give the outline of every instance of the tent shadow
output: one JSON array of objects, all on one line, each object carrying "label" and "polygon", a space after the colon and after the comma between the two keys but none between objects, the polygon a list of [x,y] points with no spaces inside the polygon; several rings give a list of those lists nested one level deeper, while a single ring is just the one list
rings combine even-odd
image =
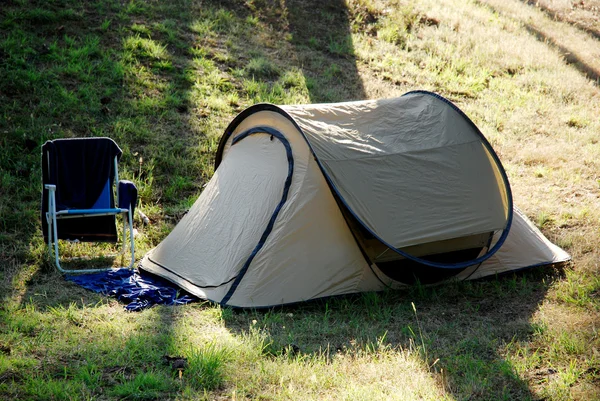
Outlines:
[{"label": "tent shadow", "polygon": [[298,305],[267,310],[234,310],[226,315],[225,324],[230,331],[241,336],[248,336],[258,332],[266,338],[265,356],[275,358],[314,358],[325,363],[335,363],[336,355],[345,354],[359,358],[363,355],[382,353],[405,354],[419,359],[423,370],[431,374],[442,390],[457,399],[535,399],[527,377],[520,376],[510,354],[510,344],[514,342],[527,342],[532,340],[538,328],[535,323],[534,315],[544,300],[552,282],[561,270],[545,267],[495,278],[464,282],[458,282],[429,287],[415,286],[402,290],[360,294],[320,300]]}]

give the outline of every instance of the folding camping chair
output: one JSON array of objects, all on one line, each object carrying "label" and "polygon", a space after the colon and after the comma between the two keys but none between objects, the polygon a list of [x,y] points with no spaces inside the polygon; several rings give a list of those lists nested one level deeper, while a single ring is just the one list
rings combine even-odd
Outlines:
[{"label": "folding camping chair", "polygon": [[[129,228],[129,236],[131,259],[128,269],[132,268],[134,263],[133,214],[137,199],[137,190],[134,184],[128,181],[119,181],[117,165],[122,151],[111,138],[78,138],[47,141],[42,148],[43,191],[42,204],[42,227],[50,258],[54,257],[56,267],[63,273],[88,273],[108,270],[112,268],[76,269],[63,269],[60,264],[58,241],[60,239],[78,242],[117,242],[116,215],[123,215],[123,246],[119,256],[126,253],[126,229]],[[113,183],[118,185],[116,207]]]}]

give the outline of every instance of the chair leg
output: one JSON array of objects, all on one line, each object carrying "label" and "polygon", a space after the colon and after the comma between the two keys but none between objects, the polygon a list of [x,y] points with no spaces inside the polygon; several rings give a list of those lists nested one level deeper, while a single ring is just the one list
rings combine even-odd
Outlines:
[{"label": "chair leg", "polygon": [[56,215],[54,199],[53,199],[51,212],[52,216],[52,229],[53,233],[52,242],[54,246],[54,252],[55,264],[58,270],[63,273],[67,273],[68,271],[63,269],[60,264],[59,259],[59,250],[58,243],[57,226]]},{"label": "chair leg", "polygon": [[[118,255],[125,255],[127,250],[127,246],[126,239],[128,238],[131,257],[130,264],[126,267],[131,270],[133,268],[135,261],[134,241],[133,228],[133,216],[132,211],[130,207],[127,213],[127,217],[123,216],[123,226],[122,245],[121,250]],[[129,239],[127,233],[129,227]]]},{"label": "chair leg", "polygon": [[51,185],[47,185],[46,188],[48,191],[48,210],[46,213],[47,230],[48,250],[48,254],[49,258],[52,258],[52,230],[54,211],[53,202],[55,194],[54,191],[56,186]]},{"label": "chair leg", "polygon": [[46,213],[46,217],[48,230],[47,234],[48,248],[48,257],[52,259],[52,220],[49,213]]},{"label": "chair leg", "polygon": [[[57,269],[64,274],[77,274],[92,273],[113,270],[113,267],[92,269],[64,269],[60,264],[57,223],[55,196],[55,185],[45,185],[49,191],[48,204],[48,211],[46,215],[48,226],[48,250],[49,258],[54,257],[54,262]],[[135,262],[134,240],[133,229],[133,219],[131,205],[127,214],[127,219],[124,215],[123,230],[123,243],[122,250],[118,255],[124,255],[126,250],[126,234],[127,224],[129,227],[129,235],[131,258],[130,264],[126,267],[132,270]]]},{"label": "chair leg", "polygon": [[48,257],[51,258],[52,258],[52,236],[51,232],[52,228],[52,223],[50,222],[48,222],[48,232],[47,236],[48,242]]},{"label": "chair leg", "polygon": [[57,231],[56,216],[54,213],[53,221],[53,225],[54,239],[53,237],[54,247],[55,265],[60,272],[64,274],[77,274],[96,273],[100,272],[113,270],[112,267],[103,268],[87,269],[63,269],[61,265],[60,266],[59,255],[58,238]]},{"label": "chair leg", "polygon": [[122,244],[121,249],[119,253],[119,255],[124,255],[126,252],[126,242],[125,244],[126,233],[128,221],[125,217],[124,215],[123,218],[123,223],[122,240]]},{"label": "chair leg", "polygon": [[[128,267],[129,270],[133,269],[133,267],[135,260],[134,240],[133,225],[133,220],[131,204],[128,211],[129,232],[129,236],[131,257],[131,261]],[[125,245],[125,239],[123,239],[124,243]]]},{"label": "chair leg", "polygon": [[[51,259],[53,255],[55,264],[55,265],[59,271],[65,273],[66,271],[60,266],[59,257],[58,240],[57,229],[55,195],[55,186],[48,186],[49,191],[48,208],[49,211],[47,215],[48,223],[48,239],[49,255]],[[54,246],[54,255],[52,253],[52,249]]]}]

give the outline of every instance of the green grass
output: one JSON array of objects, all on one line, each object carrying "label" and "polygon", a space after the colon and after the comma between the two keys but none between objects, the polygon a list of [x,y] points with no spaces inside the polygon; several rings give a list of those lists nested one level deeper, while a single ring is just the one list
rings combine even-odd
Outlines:
[{"label": "green grass", "polygon": [[[580,65],[566,60],[559,44],[594,69],[600,44],[566,24],[550,19],[541,11],[517,1],[434,2],[350,0],[346,2],[289,1],[201,2],[190,0],[155,2],[103,0],[96,2],[18,0],[4,4],[0,13],[0,398],[9,400],[174,399],[308,399],[553,400],[600,399],[597,323],[600,319],[598,171],[600,116],[598,83],[587,79]],[[236,311],[205,303],[173,308],[162,306],[131,315],[115,300],[93,294],[64,281],[48,263],[40,229],[40,147],[48,138],[110,136],[123,148],[120,177],[137,182],[141,208],[151,221],[146,226],[135,216],[137,259],[162,240],[193,203],[212,174],[218,139],[234,115],[258,101],[280,104],[339,101],[396,96],[413,89],[434,90],[456,102],[478,125],[494,146],[507,169],[517,204],[545,234],[574,255],[574,263],[562,269],[546,268],[485,280],[352,296],[265,311]],[[64,243],[60,250],[69,256],[114,253],[112,245],[75,247]],[[181,373],[165,357],[180,357],[187,362]],[[538,32],[553,36],[545,41]]]},{"label": "green grass", "polygon": [[215,343],[210,343],[205,345],[200,349],[193,348],[189,351],[187,359],[189,366],[186,370],[186,375],[187,379],[194,388],[201,390],[216,390],[223,386],[224,382],[224,364],[234,359],[232,351],[224,348],[220,349]]},{"label": "green grass", "polygon": [[255,57],[250,60],[244,69],[246,74],[254,79],[255,78],[261,79],[276,78],[279,74],[279,68],[269,60],[262,57]]}]

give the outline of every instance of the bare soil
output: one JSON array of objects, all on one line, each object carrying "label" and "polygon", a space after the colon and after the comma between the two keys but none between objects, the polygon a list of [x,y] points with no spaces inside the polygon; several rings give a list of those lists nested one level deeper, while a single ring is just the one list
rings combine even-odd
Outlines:
[{"label": "bare soil", "polygon": [[528,3],[538,7],[555,19],[575,26],[585,31],[600,40],[600,0],[529,0]]}]

